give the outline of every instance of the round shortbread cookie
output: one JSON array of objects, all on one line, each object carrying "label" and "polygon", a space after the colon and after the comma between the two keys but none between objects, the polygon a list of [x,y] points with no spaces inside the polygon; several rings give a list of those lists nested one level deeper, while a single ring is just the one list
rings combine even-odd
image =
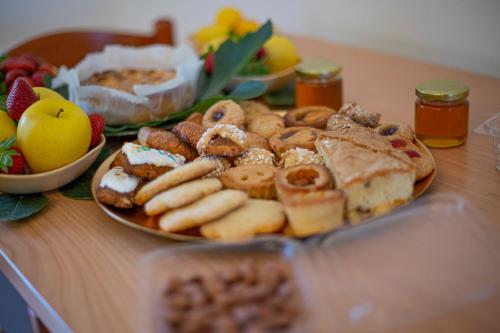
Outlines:
[{"label": "round shortbread cookie", "polygon": [[161,193],[154,197],[144,205],[144,210],[147,215],[151,216],[160,214],[170,210],[184,206],[196,201],[205,196],[218,191],[222,189],[222,184],[217,178],[208,178],[206,179],[201,179],[188,182],[185,183]]},{"label": "round shortbread cookie", "polygon": [[209,195],[190,205],[166,213],[160,218],[159,225],[161,229],[166,232],[177,232],[200,226],[206,223],[214,220],[222,216],[243,205],[249,196],[244,192],[235,190],[224,190]]}]

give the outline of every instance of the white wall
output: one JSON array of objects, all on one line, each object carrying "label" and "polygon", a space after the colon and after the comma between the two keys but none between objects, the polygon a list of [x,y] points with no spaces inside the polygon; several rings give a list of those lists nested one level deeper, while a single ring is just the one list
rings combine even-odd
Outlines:
[{"label": "white wall", "polygon": [[354,0],[350,1],[330,0],[238,0],[231,1],[219,0],[204,1],[186,0],[153,0],[149,1],[131,0],[2,0],[0,7],[0,50],[6,50],[18,41],[36,34],[58,28],[77,27],[108,28],[143,31],[148,31],[153,20],[160,16],[170,16],[176,18],[178,42],[199,26],[210,22],[216,12],[221,6],[230,4],[239,7],[246,15],[262,21],[269,17],[283,31],[300,33],[334,41],[338,41],[398,54],[500,77],[500,0],[378,0]]}]

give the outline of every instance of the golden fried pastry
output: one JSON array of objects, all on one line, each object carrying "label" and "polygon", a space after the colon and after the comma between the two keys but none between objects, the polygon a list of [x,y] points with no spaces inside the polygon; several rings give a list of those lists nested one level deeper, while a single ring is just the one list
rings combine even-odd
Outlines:
[{"label": "golden fried pastry", "polygon": [[203,236],[209,239],[228,241],[239,241],[249,239],[261,234],[267,234],[279,231],[284,225],[286,220],[282,204],[280,202],[269,200],[249,199],[243,206],[214,221],[201,226],[200,231]]},{"label": "golden fried pastry", "polygon": [[421,150],[411,141],[398,136],[397,134],[394,134],[390,137],[392,138],[389,142],[393,147],[405,153],[411,160],[415,164],[416,168],[416,182],[428,176],[434,169],[434,164],[431,157]]},{"label": "golden fried pastry", "polygon": [[196,149],[197,143],[205,131],[207,129],[202,126],[193,122],[188,121],[184,121],[177,124],[172,130],[182,141],[186,143],[193,148]]},{"label": "golden fried pastry", "polygon": [[398,123],[393,123],[391,124],[384,124],[379,126],[375,129],[377,133],[385,137],[389,141],[393,139],[402,138],[408,141],[414,141],[414,132],[410,125]]},{"label": "golden fried pastry", "polygon": [[131,174],[144,180],[152,180],[172,169],[180,166],[184,164],[185,159],[182,155],[172,154],[167,151],[155,149],[132,143],[125,143],[122,147],[120,152],[116,156],[110,167],[121,166],[127,174]]},{"label": "golden fried pastry", "polygon": [[199,125],[202,125],[203,115],[202,113],[198,112],[194,112],[185,119],[185,121],[193,122]]},{"label": "golden fried pastry", "polygon": [[217,178],[221,176],[223,172],[227,170],[232,167],[232,166],[231,162],[227,159],[223,157],[213,156],[200,156],[193,161],[196,161],[202,160],[206,159],[214,161],[216,163],[216,167],[214,170],[207,174],[202,177],[204,178]]},{"label": "golden fried pastry", "polygon": [[273,199],[276,195],[276,190],[274,180],[277,169],[275,167],[268,165],[242,165],[228,170],[221,175],[220,179],[225,188],[240,190],[246,192],[251,198],[262,199]]},{"label": "golden fried pastry", "polygon": [[325,106],[307,106],[305,107],[299,108],[288,112],[285,117],[285,123],[286,127],[311,127],[319,129],[325,129],[328,119],[337,112],[335,110]]},{"label": "golden fried pastry", "polygon": [[258,134],[250,132],[246,132],[247,138],[246,147],[249,148],[260,148],[268,150],[272,150],[271,149],[269,145],[268,139]]},{"label": "golden fried pastry", "polygon": [[264,113],[257,116],[248,123],[247,130],[250,132],[258,134],[266,138],[269,138],[275,134],[281,131],[285,128],[285,122],[283,117],[278,114],[274,113]]},{"label": "golden fried pastry", "polygon": [[202,225],[219,218],[245,204],[248,196],[245,192],[234,190],[223,190],[204,197],[198,201],[185,207],[170,211],[166,213],[160,218],[159,225],[161,230],[168,232],[178,232]]},{"label": "golden fried pastry", "polygon": [[358,127],[362,126],[360,125],[350,118],[346,116],[338,114],[334,114],[328,119],[326,127],[327,130],[332,130],[349,128],[354,127]]},{"label": "golden fried pastry", "polygon": [[104,174],[96,191],[96,198],[99,202],[117,207],[118,208],[132,208],[134,205],[134,195],[140,183],[139,178],[125,173],[122,167],[114,167]]},{"label": "golden fried pastry", "polygon": [[297,147],[298,148],[292,148],[286,151],[281,157],[279,164],[280,167],[285,168],[292,167],[297,165],[316,164],[322,165],[323,161],[320,155],[315,152],[311,150],[306,149]]},{"label": "golden fried pastry", "polygon": [[272,113],[270,109],[264,104],[259,102],[248,100],[244,101],[239,102],[239,104],[243,110],[245,119],[244,125],[246,126],[258,116],[262,114],[268,113]]},{"label": "golden fried pastry", "polygon": [[187,144],[182,141],[177,135],[171,132],[161,128],[141,127],[138,133],[138,139],[141,145],[146,146],[157,149],[164,150],[168,151],[174,154],[178,154],[184,156],[186,160],[191,161],[195,159],[198,155],[196,151]]},{"label": "golden fried pastry", "polygon": [[[246,133],[234,125],[222,124],[217,124],[205,131],[198,141],[196,147],[199,154],[202,155],[229,156],[240,156],[246,149],[247,138]],[[214,138],[218,138],[230,140],[233,144],[231,145],[225,144],[220,144]]]},{"label": "golden fried pastry", "polygon": [[291,127],[285,129],[278,133],[274,135],[269,139],[269,143],[272,149],[279,157],[288,150],[292,148],[298,147],[316,151],[314,143],[320,131],[314,128],[304,127]]},{"label": "golden fried pastry", "polygon": [[325,166],[314,164],[310,164],[308,165],[299,165],[292,167],[279,170],[276,175],[275,181],[278,197],[282,200],[288,196],[298,193],[306,193],[323,190],[331,189],[333,180],[329,171]]},{"label": "golden fried pastry", "polygon": [[366,127],[374,128],[378,126],[381,116],[379,113],[371,113],[362,108],[361,106],[356,103],[347,103],[342,106],[342,108],[337,112],[341,115],[347,116],[359,124]]},{"label": "golden fried pastry", "polygon": [[208,159],[205,159],[194,162],[188,163],[164,174],[143,186],[137,193],[135,197],[135,201],[136,205],[142,205],[157,194],[187,181],[201,177],[216,169],[216,162]]},{"label": "golden fried pastry", "polygon": [[331,172],[335,181],[336,187],[344,191],[347,196],[347,212],[351,222],[356,222],[366,217],[381,214],[409,200],[412,196],[415,177],[415,166],[404,162],[388,152],[376,151],[360,145],[339,139],[331,138],[323,135],[318,138],[316,143],[318,151],[322,156],[325,164]]},{"label": "golden fried pastry", "polygon": [[236,103],[231,100],[223,100],[216,103],[207,110],[203,116],[202,125],[206,127],[212,127],[218,124],[226,124],[233,125],[242,129],[244,125],[244,113],[242,108]]},{"label": "golden fried pastry", "polygon": [[319,191],[304,193],[299,192],[292,195],[288,196],[282,200],[289,225],[294,236],[303,237],[309,236],[333,230],[343,225],[344,209],[344,196],[341,190],[328,190],[324,191]]},{"label": "golden fried pastry", "polygon": [[271,151],[261,148],[250,148],[233,162],[236,166],[243,165],[259,165],[261,164],[275,166],[275,155]]},{"label": "golden fried pastry", "polygon": [[185,206],[200,199],[205,196],[218,191],[222,189],[222,184],[217,178],[209,178],[207,179],[200,179],[187,182],[172,188],[157,195],[147,202],[144,206],[144,210],[147,215],[151,216],[160,214],[166,211]]}]

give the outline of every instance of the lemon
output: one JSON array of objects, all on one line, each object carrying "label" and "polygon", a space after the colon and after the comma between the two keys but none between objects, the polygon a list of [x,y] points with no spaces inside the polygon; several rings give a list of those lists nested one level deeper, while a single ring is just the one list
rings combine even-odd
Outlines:
[{"label": "lemon", "polygon": [[60,95],[60,94],[53,90],[45,87],[33,87],[33,91],[34,90],[36,95],[38,96],[39,100],[52,97],[63,99],[65,98]]},{"label": "lemon", "polygon": [[218,25],[214,25],[212,26],[206,26],[201,28],[196,32],[194,37],[195,37],[196,42],[202,45],[207,43],[217,38],[223,37],[227,37],[230,31],[226,26]]},{"label": "lemon", "polygon": [[241,14],[236,8],[232,7],[223,7],[218,13],[216,19],[216,24],[219,25],[224,26],[231,30],[235,29],[242,21],[242,16]]},{"label": "lemon", "polygon": [[201,50],[200,54],[205,54],[210,51],[216,51],[222,43],[224,43],[228,38],[228,36],[222,36],[215,38],[205,44],[204,45],[201,49]]},{"label": "lemon", "polygon": [[234,31],[235,34],[242,37],[249,33],[257,31],[259,27],[259,25],[256,21],[250,20],[245,20],[236,26],[236,27]]},{"label": "lemon", "polygon": [[278,35],[273,35],[264,45],[266,52],[267,57],[266,58],[265,63],[272,74],[296,65],[299,61],[299,57],[296,49],[293,43],[289,39],[284,36]]},{"label": "lemon", "polygon": [[0,110],[0,142],[15,135],[16,135],[16,127],[14,122],[8,115],[6,111]]}]

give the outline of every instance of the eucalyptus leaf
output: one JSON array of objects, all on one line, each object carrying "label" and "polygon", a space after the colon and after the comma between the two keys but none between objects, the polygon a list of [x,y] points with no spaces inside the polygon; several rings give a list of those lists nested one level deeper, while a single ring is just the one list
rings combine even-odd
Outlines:
[{"label": "eucalyptus leaf", "polygon": [[264,83],[259,81],[255,81],[251,80],[252,81],[246,81],[239,85],[232,91],[228,97],[232,99],[239,99],[243,100],[256,98],[264,94],[268,86],[268,85]]},{"label": "eucalyptus leaf", "polygon": [[295,99],[295,85],[293,81],[287,85],[282,89],[276,92],[268,93],[264,95],[264,101],[268,104],[272,106],[276,106],[287,107],[294,106],[296,102]]},{"label": "eucalyptus leaf", "polygon": [[[202,78],[198,81],[204,83],[199,93],[200,99],[205,99],[219,94],[235,75],[242,70],[242,69],[272,35],[272,23],[268,20],[265,24],[261,26],[259,30],[253,33],[250,33],[236,42],[230,39],[226,40],[218,49],[215,53],[215,59],[214,70],[212,74],[206,78]],[[207,76],[206,72],[202,71],[200,76]]]},{"label": "eucalyptus leaf", "polygon": [[41,194],[28,194],[24,195],[10,194],[0,194],[0,222],[13,221],[24,219],[31,216],[36,213],[40,211],[47,206],[48,202],[47,198]]},{"label": "eucalyptus leaf", "polygon": [[60,192],[66,197],[73,199],[82,200],[92,200],[93,198],[91,190],[91,185],[92,179],[97,169],[111,153],[111,151],[108,147],[104,147],[100,154],[88,170],[78,178],[72,182],[60,188]]}]

